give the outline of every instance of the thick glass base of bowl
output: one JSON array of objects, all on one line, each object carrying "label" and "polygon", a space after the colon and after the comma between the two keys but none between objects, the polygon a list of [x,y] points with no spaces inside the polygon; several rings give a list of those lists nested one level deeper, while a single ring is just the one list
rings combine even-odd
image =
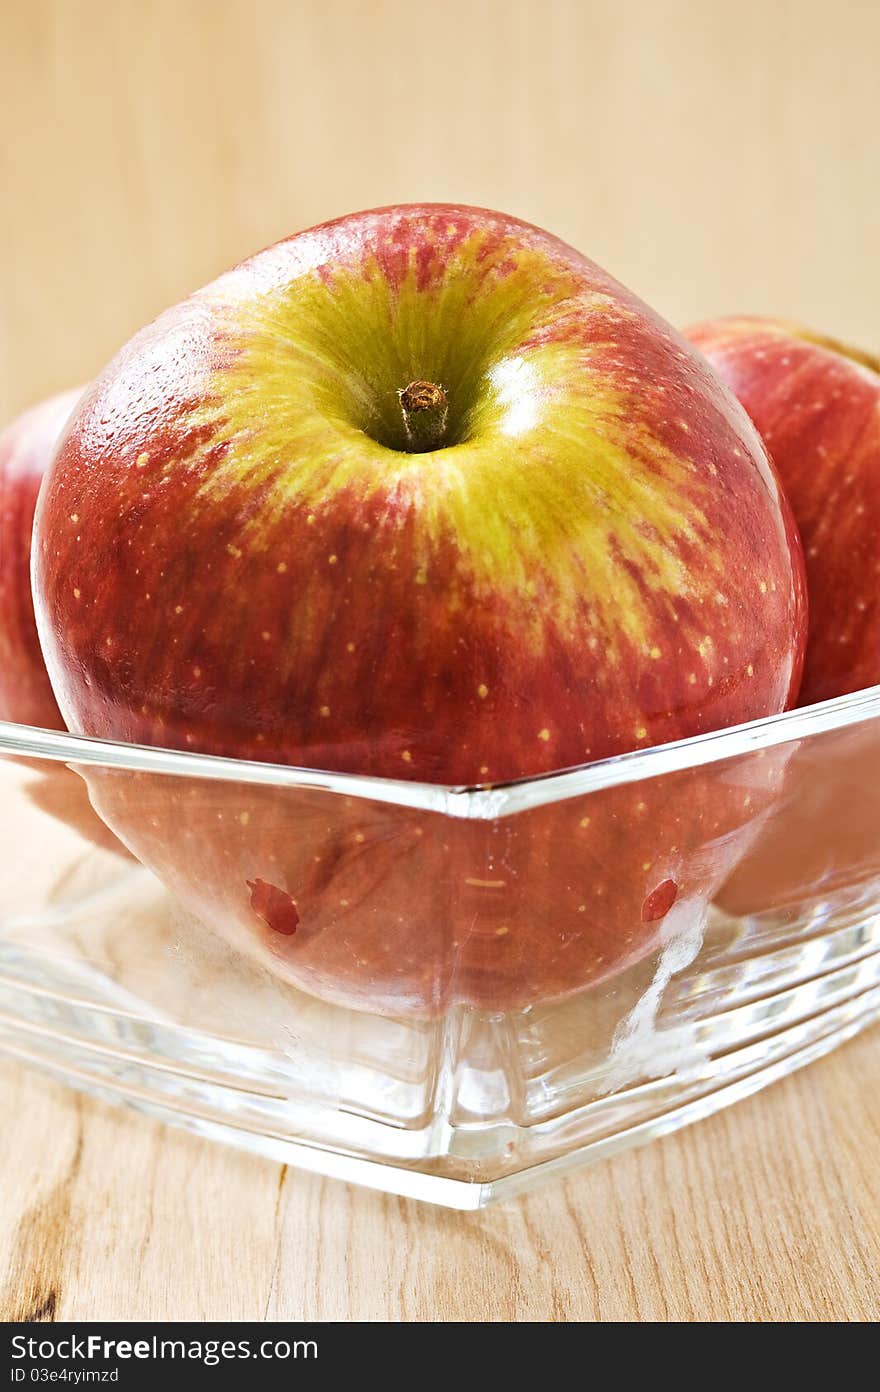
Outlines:
[{"label": "thick glass base of bowl", "polygon": [[653,955],[568,999],[502,1014],[458,1004],[433,1019],[395,1019],[323,1003],[272,976],[180,910],[156,880],[139,866],[115,867],[111,873],[58,909],[7,915],[0,923],[0,1052],[46,1070],[81,1089],[194,1131],[318,1173],[457,1208],[474,1209],[522,1191],[553,1174],[670,1132],[756,1091],[815,1058],[880,1018],[880,880],[874,878],[758,915],[736,916],[711,906],[707,914],[668,923]]}]

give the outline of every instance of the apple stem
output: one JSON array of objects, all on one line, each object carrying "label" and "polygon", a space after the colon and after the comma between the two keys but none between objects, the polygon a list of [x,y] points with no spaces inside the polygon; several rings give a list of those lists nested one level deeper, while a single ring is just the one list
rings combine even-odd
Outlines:
[{"label": "apple stem", "polygon": [[410,452],[427,452],[441,447],[445,433],[448,411],[448,398],[442,386],[423,380],[416,380],[397,393],[399,399]]}]

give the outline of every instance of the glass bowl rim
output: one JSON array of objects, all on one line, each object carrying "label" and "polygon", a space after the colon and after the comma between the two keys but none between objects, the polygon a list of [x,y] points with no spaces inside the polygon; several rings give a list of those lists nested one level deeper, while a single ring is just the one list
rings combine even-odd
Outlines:
[{"label": "glass bowl rim", "polygon": [[880,684],[859,691],[731,727],[581,765],[495,785],[455,786],[341,773],[118,742],[0,721],[0,756],[47,760],[71,765],[284,788],[320,791],[465,819],[492,820],[577,796],[724,761],[880,718]]}]

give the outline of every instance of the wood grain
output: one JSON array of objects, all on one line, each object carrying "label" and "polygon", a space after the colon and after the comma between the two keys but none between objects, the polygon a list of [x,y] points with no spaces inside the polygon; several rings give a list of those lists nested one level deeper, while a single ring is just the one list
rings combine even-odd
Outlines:
[{"label": "wood grain", "polygon": [[6,1065],[0,1067],[0,1176],[0,1319],[316,1319],[416,1321],[794,1321],[877,1320],[880,1313],[880,1118],[871,1102],[880,1088],[880,1032],[874,1031],[759,1096],[694,1127],[480,1214],[452,1213],[324,1180],[246,1156],[70,1094],[46,1078]]},{"label": "wood grain", "polygon": [[[630,0],[448,0],[440,7],[405,0],[0,0],[0,417],[91,374],[146,319],[232,262],[284,233],[351,209],[405,199],[452,199],[501,207],[551,228],[605,264],[674,321],[733,310],[787,314],[871,348],[880,346],[874,290],[880,226],[875,92],[880,9],[861,0]],[[481,1215],[453,1215],[287,1171],[108,1109],[8,1065],[0,1069],[0,1314],[7,1318],[273,1318],[563,1320],[871,1320],[880,1314],[879,1032],[875,1031],[775,1089],[681,1134]]]}]

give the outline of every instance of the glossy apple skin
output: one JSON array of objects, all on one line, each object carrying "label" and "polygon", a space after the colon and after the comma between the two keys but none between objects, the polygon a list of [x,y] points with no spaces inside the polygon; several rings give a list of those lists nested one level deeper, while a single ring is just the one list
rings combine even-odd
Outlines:
[{"label": "glossy apple skin", "polygon": [[[414,207],[357,215],[279,243],[168,312],[124,348],[82,402],[42,494],[34,575],[43,644],[56,696],[71,727],[101,736],[353,772],[461,784],[528,776],[746,720],[785,708],[799,684],[804,605],[797,546],[766,454],[746,416],[675,332],[591,262],[544,233],[496,214],[450,207]],[[472,410],[468,439],[438,452],[410,455],[375,442],[355,420],[387,433],[397,385],[433,373]],[[475,381],[454,382],[456,335],[464,333]],[[401,359],[386,363],[387,339]]]},{"label": "glossy apple skin", "polygon": [[[0,435],[0,719],[41,728],[66,729],[52,691],[39,642],[32,601],[30,562],[34,512],[41,481],[64,427],[83,389],[77,388],[55,395],[21,414]],[[88,840],[124,855],[123,847],[92,810],[83,781],[63,766],[30,760],[29,765],[36,775],[24,787],[29,798],[45,812],[72,827]]]},{"label": "glossy apple skin", "polygon": [[766,444],[789,499],[804,545],[810,609],[808,640],[799,704],[807,705],[880,683],[880,551],[877,541],[880,524],[880,361],[791,324],[759,318],[725,318],[692,327],[688,335],[743,404]]},{"label": "glossy apple skin", "polygon": [[[671,327],[592,263],[541,230],[485,210],[428,205],[366,212],[301,234],[260,254],[164,315],[123,349],[84,400],[40,497],[33,573],[38,619],[54,689],[70,727],[93,735],[323,769],[448,784],[501,783],[780,711],[799,686],[806,618],[800,544],[766,454],[747,416]],[[629,830],[621,794],[591,846],[553,809],[534,815],[512,879],[530,893],[499,922],[497,879],[474,871],[473,845],[438,835],[432,854],[357,854],[357,893],[345,893],[350,818],[329,812],[307,870],[288,801],[260,817],[232,786],[89,775],[93,798],[112,827],[204,918],[240,941],[265,941],[284,975],[335,999],[377,1009],[433,1009],[456,998],[497,1008],[579,988],[652,947],[661,918],[642,911],[703,833],[722,842],[744,819],[740,787],[729,804],[669,791],[636,799]],[[414,456],[403,449],[397,392],[417,378],[441,383],[448,396],[452,433],[444,448]],[[413,875],[443,886],[444,911],[412,935]],[[459,946],[486,922],[497,971],[467,966]],[[583,866],[598,857],[607,894],[601,915],[583,910]],[[459,953],[459,970],[443,968],[444,953]]]},{"label": "glossy apple skin", "polygon": [[[880,361],[799,326],[769,319],[737,317],[720,319],[691,327],[686,333],[742,402],[766,443],[789,498],[803,539],[810,600],[809,635],[799,704],[806,705],[880,684]],[[880,825],[880,761],[867,733],[856,728],[808,745],[793,760],[779,809],[759,846],[743,861],[718,897],[723,908],[738,915],[772,912],[836,892],[843,884],[868,882],[880,873],[876,828]]]},{"label": "glossy apple skin", "polygon": [[784,774],[787,752],[771,751],[570,799],[496,820],[459,819],[361,797],[333,795],[316,788],[286,789],[97,769],[84,770],[94,804],[195,917],[272,975],[341,1006],[401,1017],[431,1017],[459,1003],[497,1014],[567,997],[616,976],[682,931],[693,931],[736,860],[750,847]]},{"label": "glossy apple skin", "polygon": [[43,475],[61,433],[82,391],[75,389],[54,396],[21,414],[0,435],[0,718],[22,724],[61,730],[66,728],[55,700],[41,651],[34,614],[30,578],[31,543],[36,502]]}]

